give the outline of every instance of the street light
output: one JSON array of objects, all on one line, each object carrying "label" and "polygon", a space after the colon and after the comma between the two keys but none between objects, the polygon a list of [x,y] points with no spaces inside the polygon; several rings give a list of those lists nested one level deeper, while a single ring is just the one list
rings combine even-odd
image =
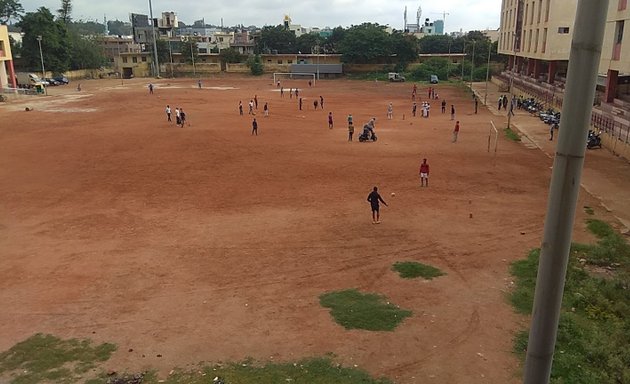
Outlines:
[{"label": "street light", "polygon": [[42,74],[42,86],[44,87],[45,95],[47,95],[47,88],[44,83],[46,77],[45,75],[46,73],[44,64],[42,46],[41,42],[42,40],[42,36],[38,35],[36,39],[37,39],[39,46],[40,56],[41,60]]},{"label": "street light", "polygon": [[510,109],[508,109],[508,115],[507,128],[510,129],[511,127],[511,117],[513,113],[512,97],[512,93],[514,77],[514,68],[516,65],[516,33],[512,31],[513,41],[513,62],[512,71],[510,79],[509,92],[509,97]]},{"label": "street light", "polygon": [[473,76],[474,66],[474,56],[475,52],[476,40],[473,40],[473,46],[472,55],[471,66],[470,83],[470,87],[472,91]]},{"label": "street light", "polygon": [[155,72],[156,77],[159,77],[160,75],[157,47],[156,39],[155,26],[153,21],[152,2],[153,1],[149,0],[150,19],[152,30],[153,43],[154,57]]}]

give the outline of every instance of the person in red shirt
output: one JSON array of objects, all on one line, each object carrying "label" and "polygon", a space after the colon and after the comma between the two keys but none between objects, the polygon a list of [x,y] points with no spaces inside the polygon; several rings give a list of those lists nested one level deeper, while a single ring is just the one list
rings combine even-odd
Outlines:
[{"label": "person in red shirt", "polygon": [[426,185],[427,188],[429,185],[429,180],[428,182],[429,174],[429,164],[427,163],[427,159],[425,158],[421,164],[419,169],[419,173],[421,180],[421,187],[425,186]]},{"label": "person in red shirt", "polygon": [[453,132],[453,138],[452,142],[454,143],[457,142],[458,136],[460,129],[459,121],[457,121]]}]

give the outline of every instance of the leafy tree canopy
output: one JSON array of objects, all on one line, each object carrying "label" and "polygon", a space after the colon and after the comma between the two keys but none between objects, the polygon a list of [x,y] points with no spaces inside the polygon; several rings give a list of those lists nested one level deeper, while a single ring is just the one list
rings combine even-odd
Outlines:
[{"label": "leafy tree canopy", "polygon": [[263,27],[260,36],[256,44],[256,51],[263,53],[272,53],[275,49],[279,53],[296,53],[295,46],[296,48],[296,37],[294,33],[280,25],[276,26],[267,26]]},{"label": "leafy tree canopy", "polygon": [[67,29],[65,25],[55,20],[53,15],[50,10],[44,7],[40,7],[36,12],[29,12],[24,15],[18,25],[22,30],[24,34],[22,48],[22,56],[27,66],[31,69],[36,69],[41,67],[40,55],[38,37],[41,36],[41,41],[42,53],[46,69],[57,73],[66,71],[69,67],[70,61],[70,47]]},{"label": "leafy tree canopy", "polygon": [[221,62],[226,63],[239,63],[243,61],[244,56],[237,50],[233,48],[228,48],[220,51],[219,55],[221,59]]},{"label": "leafy tree canopy", "polygon": [[17,19],[24,11],[22,5],[16,0],[0,0],[0,24],[6,24],[12,19]]},{"label": "leafy tree canopy", "polygon": [[117,20],[109,20],[107,23],[107,28],[109,32],[109,35],[119,36],[127,36],[132,35],[132,28],[130,23],[125,22]]},{"label": "leafy tree canopy", "polygon": [[323,40],[318,34],[311,33],[307,34],[303,34],[296,39],[296,45],[297,53],[308,54],[313,53],[317,53],[317,49],[319,49],[315,47],[320,47],[320,53],[324,51],[323,46],[322,48]]},{"label": "leafy tree canopy", "polygon": [[346,30],[343,38],[339,43],[339,51],[343,54],[342,58],[344,62],[364,64],[373,62],[379,58],[389,56],[391,52],[390,47],[390,35],[385,31],[385,27],[377,24],[369,23],[365,23],[360,25],[351,27]]}]

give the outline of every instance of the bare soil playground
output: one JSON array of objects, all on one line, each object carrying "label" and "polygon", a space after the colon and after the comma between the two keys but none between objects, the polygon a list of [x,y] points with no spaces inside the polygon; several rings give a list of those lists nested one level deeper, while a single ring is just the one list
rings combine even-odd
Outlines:
[{"label": "bare soil playground", "polygon": [[[5,103],[0,108],[0,351],[38,332],[116,343],[119,349],[107,364],[120,371],[155,368],[163,373],[203,361],[290,361],[333,353],[336,361],[403,383],[518,383],[520,368],[511,346],[514,333],[527,325],[525,317],[515,314],[505,297],[511,286],[508,263],[524,257],[530,248],[540,246],[551,162],[541,151],[505,139],[500,131],[497,153],[487,151],[491,114],[480,104],[476,115],[470,93],[455,85],[436,85],[439,100],[431,100],[430,118],[411,117],[411,84],[325,79],[309,88],[307,80],[283,80],[284,98],[270,78],[220,77],[204,80],[199,90],[196,80],[156,80],[154,95],[148,94],[147,79],[84,81],[80,93],[74,85],[49,89],[51,96]],[[393,332],[348,331],[334,322],[327,309],[319,306],[319,294],[349,288],[386,295],[392,302],[414,313]],[[395,261],[417,261],[440,268],[447,275],[431,280],[403,280],[390,268]],[[375,185],[389,206],[381,208],[381,225],[373,225],[367,195]],[[370,117],[376,117],[377,143],[357,143],[356,137]],[[189,124],[182,128],[166,121],[165,106],[184,108]],[[247,103],[257,95],[258,136],[252,136]],[[421,189],[417,168],[424,157],[430,165],[430,187]],[[457,143],[452,143],[451,103],[462,126]],[[356,140],[348,143],[346,117],[353,114]],[[297,86],[303,99],[303,111],[288,90]],[[417,102],[427,100],[427,84],[419,86]],[[324,97],[324,109],[313,110],[313,100]],[[388,102],[394,105],[394,119],[386,119]],[[328,129],[328,112],[334,113],[334,129]],[[448,102],[447,113],[439,112],[442,98]],[[263,117],[263,103],[268,102],[270,117]],[[238,101],[243,102],[244,116],[238,114]]]}]

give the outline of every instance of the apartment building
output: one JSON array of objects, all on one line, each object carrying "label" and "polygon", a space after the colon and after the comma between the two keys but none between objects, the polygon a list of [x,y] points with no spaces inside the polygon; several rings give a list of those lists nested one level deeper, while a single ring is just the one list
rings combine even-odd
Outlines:
[{"label": "apartment building", "polygon": [[0,25],[0,89],[12,87],[13,88],[17,87],[13,62],[9,38],[8,29],[6,25]]},{"label": "apartment building", "polygon": [[[577,5],[577,0],[502,0],[498,49],[500,54],[509,55],[508,68],[522,75],[528,76],[535,80],[553,84],[564,79],[567,70]],[[624,28],[630,17],[630,11],[628,7],[628,0],[610,0],[609,5],[602,56],[599,69],[600,77],[605,88],[605,101],[609,102],[628,93],[627,83],[630,78],[630,38],[624,39]]]}]

